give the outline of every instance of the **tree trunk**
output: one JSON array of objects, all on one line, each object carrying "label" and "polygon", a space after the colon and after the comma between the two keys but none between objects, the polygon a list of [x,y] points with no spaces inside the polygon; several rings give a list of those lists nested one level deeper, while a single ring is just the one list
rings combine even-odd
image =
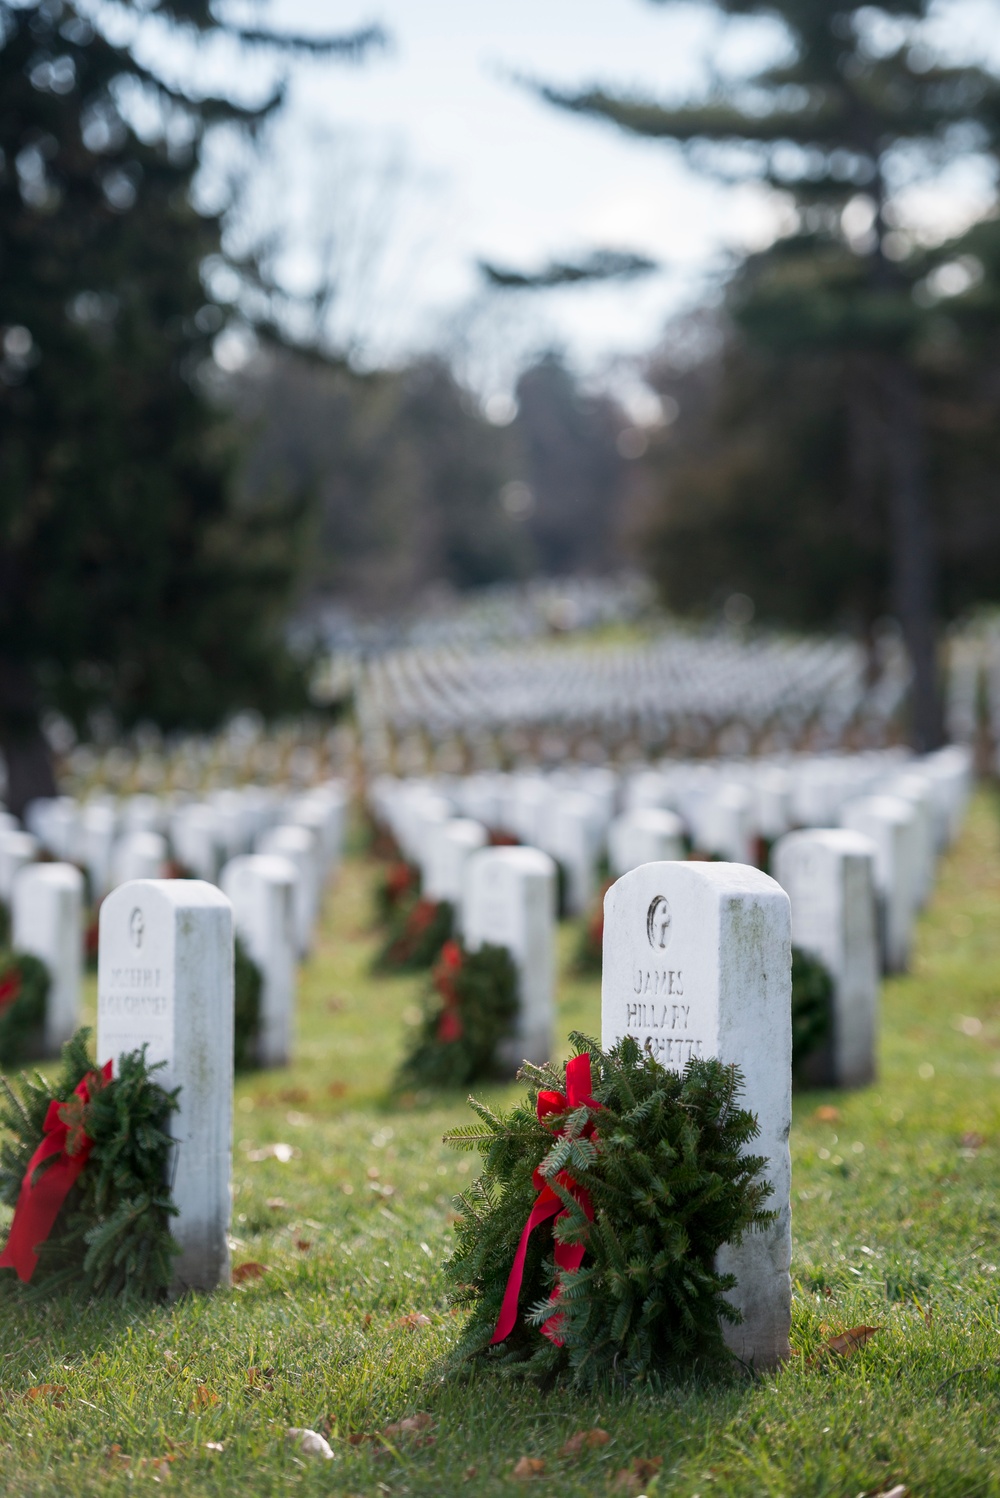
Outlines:
[{"label": "tree trunk", "polygon": [[40,728],[37,694],[30,670],[23,663],[0,657],[0,744],[7,771],[6,804],[19,818],[30,800],[58,795],[50,748]]},{"label": "tree trunk", "polygon": [[938,673],[936,617],[936,564],[929,501],[926,455],[919,389],[915,375],[902,357],[891,357],[882,365],[889,509],[889,550],[891,595],[913,671],[910,734],[912,746],[922,753],[934,750],[944,741],[943,711]]}]

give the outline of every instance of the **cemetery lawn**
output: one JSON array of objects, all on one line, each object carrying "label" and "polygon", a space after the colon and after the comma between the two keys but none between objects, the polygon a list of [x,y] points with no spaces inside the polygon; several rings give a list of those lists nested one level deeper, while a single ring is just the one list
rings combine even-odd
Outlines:
[{"label": "cemetery lawn", "polygon": [[[987,796],[979,795],[922,923],[913,974],[884,988],[880,1082],[862,1093],[798,1095],[793,1129],[794,1357],[778,1374],[620,1394],[543,1393],[480,1375],[444,1383],[440,1367],[457,1335],[440,1264],[448,1250],[450,1201],[476,1162],[441,1145],[442,1132],[467,1116],[461,1096],[391,1103],[386,1087],[415,1014],[421,979],[370,976],[369,888],[375,865],[359,855],[349,860],[331,897],[317,952],[304,973],[298,1064],[238,1081],[235,1118],[233,1264],[254,1265],[231,1291],[143,1310],[73,1302],[29,1304],[8,1284],[0,1294],[0,1491],[11,1498],[134,1493],[160,1482],[179,1494],[495,1494],[540,1490],[549,1494],[804,1495],[852,1498],[905,1486],[914,1498],[1000,1494],[1000,822]],[[599,1031],[599,984],[562,975],[559,1030]],[[284,1437],[290,1425],[323,1431],[336,1454],[331,1462],[297,1451]],[[860,1325],[878,1330],[848,1357],[822,1352],[825,1340]],[[563,1454],[570,1436],[597,1428],[608,1441]],[[432,1419],[416,1434],[386,1428],[421,1411]],[[532,1478],[515,1475],[522,1457],[545,1464]],[[566,965],[577,933],[565,927],[559,940]]]}]

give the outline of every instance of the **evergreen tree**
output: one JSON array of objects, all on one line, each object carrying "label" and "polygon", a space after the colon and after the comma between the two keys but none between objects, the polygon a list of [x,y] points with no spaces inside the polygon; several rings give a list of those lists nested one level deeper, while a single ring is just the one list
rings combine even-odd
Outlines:
[{"label": "evergreen tree", "polygon": [[[39,715],[54,705],[81,723],[95,707],[110,708],[123,723],[150,716],[163,724],[209,724],[237,703],[275,709],[302,700],[302,676],[283,648],[282,619],[296,559],[296,514],[279,505],[240,508],[232,500],[232,454],[201,375],[228,314],[206,289],[203,271],[209,256],[224,264],[222,212],[198,211],[191,193],[211,131],[220,126],[251,133],[281,104],[281,89],[255,107],[184,92],[70,0],[0,0],[0,735],[12,808],[55,789]],[[338,38],[283,37],[222,23],[207,0],[162,0],[154,21],[179,43],[227,36],[238,45],[358,57],[378,38],[374,31]],[[118,15],[139,27],[148,5],[126,0]],[[236,267],[249,285],[255,267]]]},{"label": "evergreen tree", "polygon": [[[1000,80],[983,67],[948,64],[930,53],[925,26],[932,0],[887,0],[879,6],[834,0],[715,0],[725,14],[779,16],[788,34],[788,58],[748,80],[718,83],[704,100],[677,108],[597,88],[579,93],[543,89],[546,98],[564,108],[612,122],[633,134],[681,143],[706,170],[728,174],[736,147],[762,180],[788,195],[795,207],[795,231],[746,263],[730,292],[730,311],[753,345],[779,362],[805,358],[842,363],[841,402],[845,414],[843,484],[835,502],[881,511],[868,532],[884,531],[888,596],[903,630],[914,671],[912,732],[915,745],[927,749],[940,741],[942,725],[934,627],[939,606],[939,549],[936,543],[934,472],[928,444],[929,362],[940,348],[943,316],[935,294],[943,268],[961,267],[967,246],[960,242],[927,250],[908,237],[899,215],[900,167],[940,170],[973,148],[995,156],[1000,142]],[[979,357],[1000,322],[1000,283],[990,275],[991,225],[983,224],[981,255],[964,293],[950,299],[945,331]]]}]

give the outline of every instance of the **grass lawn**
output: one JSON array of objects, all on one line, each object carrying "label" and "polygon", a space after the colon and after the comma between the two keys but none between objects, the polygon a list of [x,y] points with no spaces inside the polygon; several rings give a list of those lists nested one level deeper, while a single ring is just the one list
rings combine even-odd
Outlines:
[{"label": "grass lawn", "polygon": [[[476,1163],[441,1146],[443,1130],[469,1117],[461,1096],[401,1108],[387,1099],[386,1086],[413,1020],[421,979],[370,977],[369,888],[374,865],[352,858],[330,896],[319,947],[303,975],[297,1065],[241,1080],[236,1088],[233,1261],[263,1263],[267,1272],[222,1293],[138,1312],[68,1300],[30,1306],[8,1287],[0,1299],[0,1492],[6,1495],[120,1494],[158,1483],[187,1494],[487,1494],[543,1490],[551,1494],[822,1495],[850,1498],[903,1485],[917,1498],[1000,1494],[1000,822],[981,795],[922,922],[913,974],[884,987],[880,1082],[863,1093],[797,1096],[793,1132],[794,1359],[777,1375],[602,1398],[524,1389],[479,1376],[463,1384],[441,1381],[439,1362],[457,1335],[440,1265],[448,1250],[451,1198]],[[562,978],[559,1029],[599,1032],[599,984]],[[826,1338],[861,1323],[879,1331],[850,1358],[813,1357]],[[297,1451],[284,1437],[290,1425],[325,1431],[337,1456],[330,1462]],[[600,1426],[607,1443],[563,1455],[569,1436]],[[384,1429],[420,1411],[434,1420],[416,1436]],[[523,1457],[546,1464],[533,1479],[514,1475]],[[564,927],[560,942],[567,961],[576,931]]]}]

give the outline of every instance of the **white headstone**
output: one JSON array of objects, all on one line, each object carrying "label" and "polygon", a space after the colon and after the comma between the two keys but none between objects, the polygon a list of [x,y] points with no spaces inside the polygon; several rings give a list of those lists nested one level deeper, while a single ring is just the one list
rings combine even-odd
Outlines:
[{"label": "white headstone", "polygon": [[467,863],[471,855],[486,844],[488,839],[486,829],[478,822],[465,818],[455,818],[430,828],[425,864],[427,872],[423,882],[422,894],[430,900],[451,902],[458,914],[466,877]]},{"label": "white headstone", "polygon": [[44,962],[49,972],[50,982],[47,1000],[44,1042],[45,1054],[55,1056],[78,1028],[83,959],[83,875],[74,865],[63,863],[27,864],[14,879],[11,912],[11,945],[14,950],[33,954]]},{"label": "white headstone", "polygon": [[909,964],[915,914],[918,907],[917,878],[920,852],[916,813],[912,804],[899,798],[881,795],[862,798],[846,803],[841,812],[841,826],[868,836],[876,847],[875,877],[880,909],[880,941],[883,969],[890,973],[905,972]]},{"label": "white headstone", "polygon": [[147,1044],[148,1061],[168,1063],[158,1077],[166,1088],[180,1087],[180,1112],[172,1117],[172,1196],[180,1215],[171,1221],[171,1231],[182,1251],[175,1262],[174,1288],[210,1290],[228,1282],[233,1065],[233,923],[230,902],[216,887],[196,880],[142,880],[117,887],[101,905],[98,987],[97,1059],[102,1064]]},{"label": "white headstone", "polygon": [[701,801],[698,815],[697,838],[704,852],[716,855],[734,863],[747,864],[753,862],[754,817],[751,795],[743,786],[733,782],[722,782]]},{"label": "white headstone", "polygon": [[761,1132],[750,1148],[768,1159],[766,1175],[774,1190],[767,1205],[779,1215],[764,1233],[749,1235],[737,1249],[726,1244],[717,1257],[720,1269],[738,1277],[732,1298],[743,1314],[742,1324],[723,1329],[728,1346],[745,1362],[759,1368],[772,1367],[788,1355],[791,1297],[790,1159],[788,1142],[791,1114],[790,929],[788,898],[774,880],[744,865],[670,862],[642,866],[619,879],[606,894],[602,986],[602,1044],[606,1049],[628,1033],[667,1068],[681,1070],[690,1058],[714,1056],[741,1069],[745,1080],[744,1105],[757,1116]]},{"label": "white headstone", "polygon": [[566,881],[566,912],[574,916],[584,914],[597,895],[597,866],[602,844],[602,816],[599,808],[591,797],[582,793],[571,791],[552,796],[545,819],[542,847],[562,864]]},{"label": "white headstone", "polygon": [[157,880],[162,878],[168,861],[168,847],[165,838],[157,832],[127,832],[115,846],[112,858],[112,884],[117,885],[138,879]]},{"label": "white headstone", "polygon": [[116,831],[116,816],[113,807],[100,803],[84,805],[81,816],[81,858],[89,877],[91,898],[95,901],[101,900],[110,888],[112,881],[112,862]]},{"label": "white headstone", "polygon": [[291,1056],[294,1023],[297,943],[295,904],[296,869],[288,859],[276,854],[239,856],[223,866],[219,886],[232,903],[236,930],[261,973],[262,981],[259,1043],[256,1060],[263,1067],[286,1066]]},{"label": "white headstone", "polygon": [[879,958],[875,880],[876,845],[862,834],[838,828],[794,831],[778,841],[773,849],[773,873],[791,900],[792,943],[823,964],[833,981],[833,1031],[830,1044],[818,1055],[806,1075],[817,1085],[862,1086],[872,1081],[876,1071],[877,1011],[880,962]]},{"label": "white headstone", "polygon": [[38,841],[32,834],[18,831],[0,830],[0,899],[9,904],[11,899],[14,881],[19,871],[37,858],[39,850]]},{"label": "white headstone", "polygon": [[296,938],[300,957],[305,957],[310,952],[318,913],[320,892],[320,875],[317,836],[314,831],[303,826],[280,825],[264,832],[257,839],[256,847],[259,854],[278,855],[292,864],[296,873],[294,896]]},{"label": "white headstone", "polygon": [[554,1014],[556,871],[552,858],[538,849],[519,847],[484,848],[470,856],[462,905],[462,927],[466,946],[472,951],[487,943],[508,949],[518,970],[520,1009],[515,1036],[501,1049],[500,1064],[513,1071],[525,1060],[539,1064],[549,1059],[552,1050]]},{"label": "white headstone", "polygon": [[212,883],[216,882],[225,839],[223,821],[216,807],[203,803],[193,803],[179,808],[172,815],[170,825],[170,837],[176,859],[183,869],[195,877]]},{"label": "white headstone", "polygon": [[617,877],[647,862],[675,861],[684,859],[684,824],[676,813],[648,805],[625,813],[613,821],[608,832],[609,861],[612,873]]}]

